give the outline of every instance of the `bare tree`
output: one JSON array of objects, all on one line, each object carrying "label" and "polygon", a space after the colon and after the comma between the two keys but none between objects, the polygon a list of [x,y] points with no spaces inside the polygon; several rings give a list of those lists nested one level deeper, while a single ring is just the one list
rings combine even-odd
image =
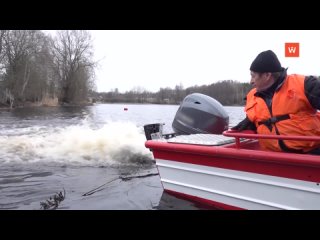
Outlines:
[{"label": "bare tree", "polygon": [[31,101],[39,101],[50,92],[49,86],[53,81],[54,72],[53,63],[53,59],[50,53],[49,45],[50,37],[46,36],[43,32],[36,30],[11,30],[5,37],[5,74],[6,86],[20,102]]},{"label": "bare tree", "polygon": [[28,86],[26,86],[25,91],[25,98],[29,101],[35,102],[36,101],[47,101],[49,98],[54,99],[57,94],[57,78],[54,72],[53,56],[51,54],[50,47],[49,43],[53,40],[50,37],[41,32],[38,32],[36,37],[37,47],[29,62],[30,66],[30,78]]},{"label": "bare tree", "polygon": [[5,69],[5,87],[14,98],[19,101],[24,101],[24,92],[29,82],[30,78],[31,61],[36,51],[37,46],[36,35],[39,31],[33,30],[11,30],[6,32],[3,36],[3,40],[2,50],[4,55],[3,58],[4,62],[2,63]]},{"label": "bare tree", "polygon": [[0,30],[0,70],[1,72],[1,67],[3,63],[4,62],[2,62],[5,55],[4,54],[4,50],[3,52],[4,47],[4,43],[5,35],[8,31],[9,30]]},{"label": "bare tree", "polygon": [[71,31],[58,31],[54,42],[53,43],[53,54],[55,67],[59,76],[61,92],[60,96],[60,101],[68,103],[78,103],[82,101],[86,101],[88,90],[93,87],[94,80],[92,78],[93,69],[96,64],[92,59],[93,55],[93,48],[91,40],[91,36],[88,31],[78,30],[73,30]]}]

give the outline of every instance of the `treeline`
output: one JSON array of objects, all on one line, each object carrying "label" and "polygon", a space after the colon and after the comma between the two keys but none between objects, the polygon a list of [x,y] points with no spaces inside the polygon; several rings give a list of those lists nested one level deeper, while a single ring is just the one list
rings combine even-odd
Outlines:
[{"label": "treeline", "polygon": [[147,91],[141,87],[137,87],[125,93],[120,93],[117,88],[109,92],[99,93],[95,92],[94,74],[97,63],[93,62],[93,47],[90,32],[81,30],[65,30],[57,31],[54,37],[39,30],[0,30],[0,107],[37,106],[75,105],[88,104],[93,100],[101,102],[115,103],[119,102],[134,103],[179,104],[185,96],[196,92],[205,94],[214,98],[224,105],[241,105],[245,102],[243,99],[250,88],[249,84],[241,83],[231,80],[222,81],[209,85],[195,86],[184,89],[182,84],[178,85],[173,89],[169,88],[161,88],[156,93]]},{"label": "treeline", "polygon": [[86,31],[69,31],[67,30],[57,31],[54,37],[39,30],[0,30],[0,106],[12,107],[29,105],[48,105],[73,104],[84,104],[88,102],[88,94],[94,90],[94,68],[96,64],[92,61],[93,55],[93,49],[90,32]]},{"label": "treeline", "polygon": [[221,103],[221,104],[230,106],[233,105],[244,105],[245,102],[244,99],[246,95],[252,87],[249,83],[241,83],[237,81],[231,80],[223,80],[209,85],[195,86],[184,89],[182,84],[176,85],[174,89],[168,87],[166,88],[161,88],[157,93],[150,92],[140,87],[138,87],[124,93],[119,93],[118,89],[109,92],[95,93],[94,92],[93,96],[96,100],[100,102],[111,103],[117,103],[121,102],[130,103],[143,103],[166,104],[180,104],[183,99],[188,95],[192,93],[201,93],[212,97]]}]

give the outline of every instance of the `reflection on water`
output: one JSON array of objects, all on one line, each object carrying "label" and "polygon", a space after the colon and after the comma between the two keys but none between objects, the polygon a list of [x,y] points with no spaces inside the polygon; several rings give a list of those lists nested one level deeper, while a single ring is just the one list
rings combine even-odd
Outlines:
[{"label": "reflection on water", "polygon": [[[65,190],[67,196],[61,203],[58,209],[157,209],[161,210],[170,209],[203,209],[202,207],[174,197],[164,193],[152,154],[144,145],[145,141],[143,126],[152,123],[164,123],[164,133],[172,132],[171,124],[179,106],[175,105],[99,104],[94,106],[82,107],[57,107],[19,108],[11,110],[0,110],[0,209],[40,209],[40,203],[59,192]],[[234,125],[244,117],[243,108],[235,107],[225,107],[230,116],[230,125]]]}]

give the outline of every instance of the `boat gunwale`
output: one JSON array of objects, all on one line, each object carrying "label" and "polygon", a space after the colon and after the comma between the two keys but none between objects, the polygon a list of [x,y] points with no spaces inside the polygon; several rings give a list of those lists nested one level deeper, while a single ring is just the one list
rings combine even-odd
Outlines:
[{"label": "boat gunwale", "polygon": [[[320,168],[320,158],[318,155],[304,154],[291,153],[283,152],[274,152],[257,149],[246,149],[242,147],[238,148],[236,143],[229,144],[216,146],[210,146],[194,144],[174,143],[162,142],[154,140],[149,140],[145,142],[145,146],[150,149],[153,150],[153,149],[162,151],[173,152],[197,155],[202,155],[227,158],[240,159],[251,161],[255,161],[274,162],[284,164],[307,166],[318,167]],[[243,145],[244,141],[240,144]]]},{"label": "boat gunwale", "polygon": [[287,135],[272,135],[262,134],[258,134],[250,130],[240,131],[232,130],[228,130],[223,132],[223,135],[229,137],[239,138],[254,139],[270,139],[289,140],[308,141],[320,141],[320,136],[307,136]]}]

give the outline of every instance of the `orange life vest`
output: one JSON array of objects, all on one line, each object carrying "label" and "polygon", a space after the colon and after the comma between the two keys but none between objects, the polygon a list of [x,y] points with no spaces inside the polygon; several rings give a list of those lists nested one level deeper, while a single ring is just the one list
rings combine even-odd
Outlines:
[{"label": "orange life vest", "polygon": [[[266,103],[261,97],[255,96],[256,90],[255,88],[250,91],[247,96],[247,102],[245,108],[246,113],[249,119],[254,122],[257,128],[257,133],[262,134],[269,134],[274,135],[278,134],[285,135],[308,136],[320,136],[320,112],[319,112],[311,106],[305,95],[304,88],[304,82],[305,76],[293,74],[294,75],[288,75],[280,89],[274,93],[272,100],[272,112],[270,113]],[[303,141],[283,140],[284,145],[292,150],[307,152],[313,149],[320,147],[320,141]],[[267,150],[280,151],[285,150],[281,146],[281,142],[277,140],[265,139],[261,139],[259,140],[261,148]],[[276,120],[278,116],[278,121]],[[267,122],[270,124],[265,124]]]}]

